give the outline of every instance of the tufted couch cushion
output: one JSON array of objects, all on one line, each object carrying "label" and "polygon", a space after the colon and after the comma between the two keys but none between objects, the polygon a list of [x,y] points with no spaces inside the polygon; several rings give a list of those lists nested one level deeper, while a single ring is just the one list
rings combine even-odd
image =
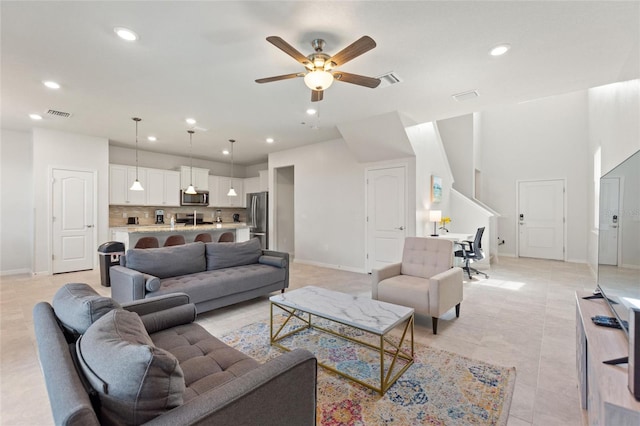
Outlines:
[{"label": "tufted couch cushion", "polygon": [[95,290],[85,283],[68,283],[59,289],[54,296],[52,303],[55,313],[68,333],[75,336],[74,340],[79,335],[84,333],[91,324],[113,309],[120,307],[120,304],[111,298],[100,296]]},{"label": "tufted couch cushion", "polygon": [[227,383],[259,366],[258,362],[246,355],[232,348],[211,335],[198,324],[192,323],[153,333],[150,337],[156,346],[170,352],[179,362],[183,372],[186,388],[183,396],[185,404],[191,399],[211,389]]},{"label": "tufted couch cushion", "polygon": [[93,324],[77,342],[76,347],[79,361],[83,372],[100,397],[101,411],[101,424],[140,424],[150,420],[166,411],[182,404],[185,387],[183,372],[177,360],[171,353],[156,347],[147,332],[138,314],[120,309],[116,309],[109,312]]},{"label": "tufted couch cushion", "polygon": [[126,267],[160,278],[160,279],[175,276],[190,274],[200,272],[206,270],[205,248],[202,242],[189,243],[189,244],[151,249],[131,249],[126,252]]},{"label": "tufted couch cushion", "polygon": [[248,265],[202,272],[200,273],[168,278],[161,280],[161,287],[158,291],[148,294],[148,297],[179,292],[184,292],[189,294],[191,302],[196,304],[205,301],[230,295],[254,290],[261,287],[265,287],[283,280],[286,274],[286,269],[263,264],[256,263]]},{"label": "tufted couch cushion", "polygon": [[435,238],[407,237],[405,240],[402,261],[401,274],[425,278],[429,278],[437,274],[450,269],[453,262],[453,242],[449,240]]},{"label": "tufted couch cushion", "polygon": [[245,242],[233,243],[206,243],[206,261],[207,265],[206,269],[210,271],[213,270],[252,264],[257,263],[262,253],[260,242],[256,237]]}]

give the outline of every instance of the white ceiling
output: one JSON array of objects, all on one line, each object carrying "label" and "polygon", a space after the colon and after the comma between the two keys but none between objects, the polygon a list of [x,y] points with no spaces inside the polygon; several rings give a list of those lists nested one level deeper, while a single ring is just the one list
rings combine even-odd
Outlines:
[{"label": "white ceiling", "polygon": [[[333,2],[205,1],[103,1],[1,1],[1,128],[28,131],[34,126],[108,138],[113,145],[134,146],[135,140],[133,116],[140,116],[140,149],[188,156],[187,117],[193,117],[206,132],[197,131],[194,137],[194,156],[215,161],[229,161],[220,152],[233,137],[236,163],[248,165],[266,161],[268,153],[340,137],[336,125],[396,111],[404,118],[419,123],[478,111],[493,105],[508,104],[640,77],[640,2],[516,1],[512,2],[350,1]],[[332,55],[365,34],[377,41],[377,47],[339,68],[344,71],[376,77],[392,70],[404,80],[401,84],[373,89],[337,82],[325,92],[318,119],[305,114],[311,97],[301,78],[257,85],[254,79],[303,71],[303,67],[264,39],[271,35],[280,36],[305,55],[312,52],[311,39],[325,38],[325,51]],[[50,109],[73,113],[72,118],[48,118],[36,123],[27,118],[29,113],[44,113]],[[127,43],[113,35],[116,25],[131,28],[141,36],[136,43]],[[488,49],[504,41],[514,46],[503,58],[489,57]],[[455,101],[451,95],[476,89],[481,97],[465,102]],[[55,80],[63,86],[57,92],[43,87],[42,80]],[[154,144],[145,139],[151,133],[159,138]],[[274,137],[276,143],[266,144],[265,137]]]}]

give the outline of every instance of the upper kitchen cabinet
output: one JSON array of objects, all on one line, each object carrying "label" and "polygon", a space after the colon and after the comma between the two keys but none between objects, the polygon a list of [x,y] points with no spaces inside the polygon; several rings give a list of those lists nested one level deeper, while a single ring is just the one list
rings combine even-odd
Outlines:
[{"label": "upper kitchen cabinet", "polygon": [[[237,178],[233,178],[233,186],[238,196],[226,196],[231,186],[231,177],[226,177],[218,176],[211,182],[216,182],[217,186],[216,194],[217,194],[215,207],[245,207],[246,203],[245,201],[243,179]],[[212,202],[210,202],[210,206],[212,206]]]},{"label": "upper kitchen cabinet", "polygon": [[180,170],[181,176],[181,189],[186,189],[191,183],[198,190],[209,190],[209,169],[205,169],[193,167],[192,171],[190,166],[181,166]]},{"label": "upper kitchen cabinet", "polygon": [[147,190],[147,204],[155,206],[168,206],[166,207],[180,206],[180,188],[181,174],[177,171],[154,169],[147,169],[147,187],[144,188]]},{"label": "upper kitchen cabinet", "polygon": [[244,181],[244,190],[245,194],[253,193],[257,192],[261,192],[261,190],[260,177],[253,177],[249,178],[245,178]]},{"label": "upper kitchen cabinet", "polygon": [[261,170],[260,172],[259,170],[260,186],[260,191],[267,191],[269,190],[268,171],[269,170]]},{"label": "upper kitchen cabinet", "polygon": [[[113,205],[146,205],[146,191],[132,191],[129,189],[136,178],[136,166],[114,165],[110,165],[110,182],[109,191],[110,195],[109,202]],[[143,168],[138,168],[137,175],[140,182],[143,188],[147,189],[147,169]]]}]

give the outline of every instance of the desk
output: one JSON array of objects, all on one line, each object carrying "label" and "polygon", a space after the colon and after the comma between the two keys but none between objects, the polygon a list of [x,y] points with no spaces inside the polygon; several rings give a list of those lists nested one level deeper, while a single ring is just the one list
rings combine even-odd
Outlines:
[{"label": "desk", "polygon": [[438,238],[450,240],[454,242],[455,243],[459,243],[463,241],[473,241],[474,237],[475,237],[475,233],[471,234],[463,233],[443,233],[438,236],[433,238]]}]

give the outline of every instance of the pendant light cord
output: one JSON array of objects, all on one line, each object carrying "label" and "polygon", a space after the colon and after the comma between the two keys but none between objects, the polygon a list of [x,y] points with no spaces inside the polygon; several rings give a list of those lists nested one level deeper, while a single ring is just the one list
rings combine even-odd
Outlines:
[{"label": "pendant light cord", "polygon": [[193,130],[188,130],[188,132],[190,136],[190,186],[193,186],[193,157],[192,140],[192,136],[194,132]]},{"label": "pendant light cord", "polygon": [[131,118],[135,121],[136,133],[136,181],[138,181],[138,124],[141,119],[136,117],[133,117],[135,118]]}]

